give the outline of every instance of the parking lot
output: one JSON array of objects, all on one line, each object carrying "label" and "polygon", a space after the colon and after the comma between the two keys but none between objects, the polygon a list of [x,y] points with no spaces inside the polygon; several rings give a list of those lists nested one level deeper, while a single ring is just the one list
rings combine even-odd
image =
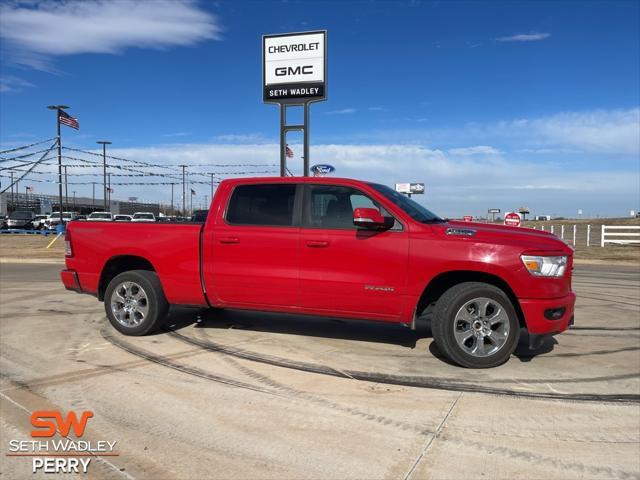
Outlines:
[{"label": "parking lot", "polygon": [[87,430],[88,439],[117,441],[115,457],[96,457],[89,470],[91,478],[526,478],[640,478],[640,272],[637,266],[576,266],[573,285],[578,295],[575,328],[545,343],[536,357],[523,347],[503,366],[488,370],[467,370],[447,364],[433,344],[428,325],[422,322],[416,332],[397,326],[363,322],[232,311],[174,310],[166,332],[142,338],[124,337],[108,326],[101,303],[93,298],[65,291],[57,278],[60,264],[0,264],[0,331],[2,472],[10,479],[32,475],[28,459],[4,456],[10,439],[30,439],[29,412],[36,410],[91,410],[95,414]]}]

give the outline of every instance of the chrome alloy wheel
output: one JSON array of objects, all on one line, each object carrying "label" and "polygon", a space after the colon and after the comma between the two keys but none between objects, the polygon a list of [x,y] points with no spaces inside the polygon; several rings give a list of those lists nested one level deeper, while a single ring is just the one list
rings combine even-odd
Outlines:
[{"label": "chrome alloy wheel", "polygon": [[504,346],[509,336],[510,327],[509,318],[504,307],[496,300],[484,297],[470,299],[457,312],[454,323],[454,336],[458,345],[468,354],[477,357],[487,357],[495,354]]},{"label": "chrome alloy wheel", "polygon": [[121,283],[113,290],[110,301],[112,313],[117,321],[122,325],[129,328],[138,326],[143,322],[147,315],[149,310],[149,304],[147,295],[143,288],[137,283],[131,281],[127,281]]}]

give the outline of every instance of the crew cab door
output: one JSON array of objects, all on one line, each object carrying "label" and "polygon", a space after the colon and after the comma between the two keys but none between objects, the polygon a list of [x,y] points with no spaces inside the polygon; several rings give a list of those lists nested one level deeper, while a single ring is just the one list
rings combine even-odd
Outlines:
[{"label": "crew cab door", "polygon": [[361,207],[378,208],[385,216],[392,216],[366,194],[355,188],[336,185],[307,184],[305,188],[305,195],[302,210],[302,227],[300,237],[301,264],[300,269],[300,300],[302,308],[332,314],[348,313],[365,318],[394,321],[400,318],[408,266],[408,235],[398,220],[393,229],[384,231],[357,229],[353,223],[353,209]]},{"label": "crew cab door", "polygon": [[205,285],[210,302],[239,306],[277,306],[294,307],[299,304],[299,212],[299,203],[296,199],[297,185],[292,183],[275,183],[271,184],[237,184],[230,193],[228,204],[218,217],[212,235],[206,236],[203,246],[208,252],[203,252]]}]

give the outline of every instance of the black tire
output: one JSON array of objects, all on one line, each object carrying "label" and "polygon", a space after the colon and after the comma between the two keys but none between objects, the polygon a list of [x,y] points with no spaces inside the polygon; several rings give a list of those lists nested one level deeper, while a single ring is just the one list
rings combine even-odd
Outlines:
[{"label": "black tire", "polygon": [[[155,272],[144,270],[131,270],[118,275],[111,280],[105,291],[104,300],[105,312],[112,326],[122,333],[129,336],[140,336],[148,334],[156,330],[162,326],[167,316],[169,305],[164,294],[159,278]],[[123,291],[123,284],[134,284],[139,289],[131,288],[134,293],[142,289],[145,299],[144,306],[141,298],[136,301],[134,308],[140,308],[138,312],[134,311],[130,314],[124,312],[124,307],[117,310],[121,320],[117,318],[112,307],[112,299],[119,299],[116,303],[120,306],[119,297],[113,293],[119,287],[119,293],[126,292],[126,287]],[[146,305],[146,312],[142,318],[137,318],[136,315],[141,316],[141,311]],[[128,301],[135,302],[132,295]],[[131,321],[131,325],[126,325],[127,319]]]},{"label": "black tire", "polygon": [[[434,340],[441,351],[452,361],[461,366],[468,368],[491,368],[505,363],[514,351],[519,339],[519,320],[514,307],[508,296],[501,289],[489,284],[478,282],[465,282],[452,287],[441,296],[435,307],[432,318],[432,331]],[[497,312],[496,305],[503,308],[500,322],[493,332],[492,321],[487,315]],[[490,300],[478,318],[473,308],[488,302],[482,298]],[[456,339],[456,331],[461,338],[471,333],[465,343]],[[471,323],[466,320],[467,315],[474,319]],[[464,329],[468,322],[471,329]],[[482,332],[487,332],[486,338]],[[469,352],[475,350],[475,355]]]}]

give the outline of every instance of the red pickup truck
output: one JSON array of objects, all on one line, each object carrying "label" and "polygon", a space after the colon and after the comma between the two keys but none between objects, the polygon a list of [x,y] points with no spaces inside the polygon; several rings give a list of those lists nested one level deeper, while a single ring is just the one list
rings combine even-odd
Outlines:
[{"label": "red pickup truck", "polygon": [[126,335],[143,335],[161,327],[170,305],[258,310],[392,322],[414,328],[417,317],[429,317],[436,345],[456,364],[479,369],[505,363],[516,347],[521,329],[526,329],[532,339],[564,331],[573,321],[575,297],[571,287],[572,250],[554,235],[532,229],[445,220],[387,186],[347,178],[249,178],[226,180],[219,185],[204,224],[70,222],[66,232],[66,269],[60,273],[66,289],[94,295],[104,303],[108,319],[115,328]]}]

